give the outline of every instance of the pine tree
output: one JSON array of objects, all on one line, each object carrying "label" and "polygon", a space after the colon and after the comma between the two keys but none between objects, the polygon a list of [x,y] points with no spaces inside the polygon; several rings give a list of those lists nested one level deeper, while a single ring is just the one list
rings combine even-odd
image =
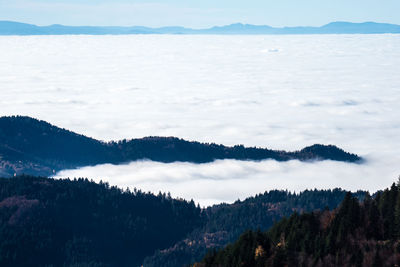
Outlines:
[{"label": "pine tree", "polygon": [[393,239],[400,239],[400,194],[397,194],[396,205],[395,203],[394,220],[394,228],[395,226],[394,232]]},{"label": "pine tree", "polygon": [[381,259],[379,255],[379,247],[377,246],[376,248],[375,255],[373,260],[372,267],[381,267],[383,266],[382,263]]}]

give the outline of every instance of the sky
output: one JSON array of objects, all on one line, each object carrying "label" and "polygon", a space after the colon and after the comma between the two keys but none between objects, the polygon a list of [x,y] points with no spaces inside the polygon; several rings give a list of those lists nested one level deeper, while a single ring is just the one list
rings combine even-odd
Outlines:
[{"label": "sky", "polygon": [[195,28],[201,28],[241,22],[250,24],[267,25],[278,27],[287,26],[320,26],[335,21],[365,22],[370,21],[400,24],[400,17],[398,13],[400,9],[400,0],[394,0],[296,0],[200,0],[97,0],[0,0],[0,20],[18,21],[40,25],[60,24],[69,25],[90,25],[131,26],[138,25],[154,27],[165,26],[183,26]]}]

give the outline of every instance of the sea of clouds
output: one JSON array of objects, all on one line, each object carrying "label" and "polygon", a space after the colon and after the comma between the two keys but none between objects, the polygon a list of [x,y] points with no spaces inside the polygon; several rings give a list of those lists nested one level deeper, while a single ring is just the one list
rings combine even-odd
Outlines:
[{"label": "sea of clouds", "polygon": [[104,165],[60,172],[57,177],[75,177],[82,176],[105,181],[115,185],[153,191],[170,191],[173,196],[194,199],[204,205],[225,201],[229,202],[271,189],[302,190],[308,188],[324,188],[367,189],[373,191],[385,188],[395,181],[400,173],[400,35],[231,36],[130,35],[126,36],[0,36],[0,115],[26,115],[45,120],[55,125],[105,141],[135,138],[152,135],[181,137],[190,140],[221,143],[227,145],[241,144],[275,149],[296,150],[315,143],[333,144],[366,158],[366,163],[359,165],[327,161],[314,163],[265,161],[257,162],[226,160],[205,164],[174,163],[166,164],[144,161],[116,166]]}]

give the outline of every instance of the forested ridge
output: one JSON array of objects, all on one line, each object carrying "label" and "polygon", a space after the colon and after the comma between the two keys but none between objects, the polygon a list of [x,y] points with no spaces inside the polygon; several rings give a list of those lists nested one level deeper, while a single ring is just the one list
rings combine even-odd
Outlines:
[{"label": "forested ridge", "polygon": [[[279,190],[273,190],[230,204],[221,204],[206,208],[203,212],[207,219],[202,227],[196,229],[183,240],[164,250],[158,251],[152,256],[145,259],[144,266],[149,267],[163,266],[164,267],[181,267],[200,260],[207,252],[210,248],[220,248],[237,239],[244,231],[249,230],[255,231],[259,229],[266,231],[276,222],[287,216],[289,216],[295,212],[307,212],[316,210],[333,209],[337,207],[342,201],[348,191],[337,189],[332,190],[307,190],[299,193],[295,193]],[[359,191],[352,194],[362,200],[367,192]]]},{"label": "forested ridge", "polygon": [[[155,195],[137,190],[122,190],[104,183],[97,183],[84,179],[57,179],[28,176],[18,176],[11,178],[0,178],[0,266],[140,266],[186,266],[202,259],[209,249],[222,247],[236,239],[243,231],[260,229],[267,230],[278,220],[297,211],[321,210],[326,207],[334,209],[342,200],[347,192],[339,189],[329,190],[312,190],[295,194],[290,192],[274,190],[231,204],[223,204],[201,209],[194,202],[171,198],[168,193]],[[361,191],[353,194],[362,199],[366,193]]]},{"label": "forested ridge", "polygon": [[193,266],[200,267],[270,266],[399,266],[400,262],[400,184],[393,184],[391,188],[378,193],[372,198],[368,193],[362,201],[347,193],[339,208],[332,210],[327,209],[320,211],[301,213],[296,212],[288,218],[283,219],[266,232],[258,231],[247,231],[234,243],[218,251],[212,249],[205,258]]},{"label": "forested ridge", "polygon": [[172,198],[164,194],[155,195],[137,190],[129,191],[111,187],[106,183],[97,184],[86,179],[63,180],[23,176],[8,179],[0,178],[0,266],[139,266],[146,255],[150,255],[157,249],[166,248],[185,236],[196,228],[204,224],[200,208],[192,202]]},{"label": "forested ridge", "polygon": [[361,158],[357,155],[346,152],[336,146],[316,144],[298,151],[292,152],[280,151],[254,147],[246,147],[239,145],[231,147],[210,143],[203,143],[187,141],[174,137],[147,137],[138,139],[104,142],[75,133],[52,125],[46,122],[23,116],[0,117],[0,176],[10,176],[24,174],[49,176],[60,170],[106,163],[116,164],[145,159],[166,163],[180,161],[184,162],[203,163],[210,162],[219,159],[255,160],[272,159],[282,161],[296,159],[305,161],[310,160],[322,160],[326,159],[349,162],[360,162]]}]

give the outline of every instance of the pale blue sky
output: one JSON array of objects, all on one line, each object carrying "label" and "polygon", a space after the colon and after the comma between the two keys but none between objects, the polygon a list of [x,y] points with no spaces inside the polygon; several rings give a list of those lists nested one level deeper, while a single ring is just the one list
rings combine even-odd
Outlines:
[{"label": "pale blue sky", "polygon": [[198,28],[207,27],[215,25],[224,25],[239,22],[253,24],[259,24],[275,26],[318,26],[334,21],[347,21],[356,22],[373,21],[400,24],[400,0],[266,0],[149,0],[30,0],[0,0],[0,20],[11,20],[43,25],[54,24],[79,25],[139,25],[156,27],[158,26],[177,25]]}]

